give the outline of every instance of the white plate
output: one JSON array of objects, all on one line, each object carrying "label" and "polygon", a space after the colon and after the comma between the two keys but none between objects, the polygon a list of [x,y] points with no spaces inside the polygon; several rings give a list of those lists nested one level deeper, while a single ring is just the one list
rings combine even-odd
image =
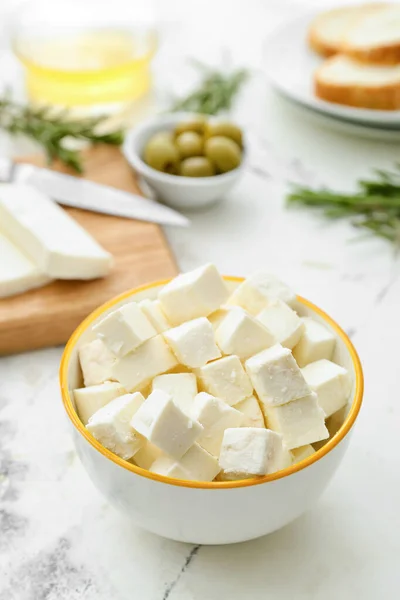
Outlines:
[{"label": "white plate", "polygon": [[360,124],[389,128],[400,128],[400,111],[387,111],[356,108],[335,104],[321,100],[314,96],[313,87],[313,73],[322,60],[308,47],[306,38],[309,25],[316,14],[311,13],[297,18],[287,23],[272,34],[267,40],[265,46],[265,69],[272,85],[279,91],[289,98],[321,113]]}]

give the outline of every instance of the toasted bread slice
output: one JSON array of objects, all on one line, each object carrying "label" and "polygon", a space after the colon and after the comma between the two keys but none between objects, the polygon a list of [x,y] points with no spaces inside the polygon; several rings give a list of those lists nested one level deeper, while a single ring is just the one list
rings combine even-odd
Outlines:
[{"label": "toasted bread slice", "polygon": [[351,30],[360,18],[382,9],[385,5],[372,3],[363,5],[344,7],[323,12],[318,15],[311,23],[308,33],[308,43],[313,50],[324,57],[329,57],[342,51],[343,39],[349,30]]},{"label": "toasted bread slice", "polygon": [[379,66],[363,64],[353,60],[347,56],[339,54],[325,61],[316,71],[314,81],[315,96],[330,102],[356,107],[386,110],[395,110],[400,109],[400,66]]},{"label": "toasted bread slice", "polygon": [[377,64],[392,65],[400,63],[400,5],[384,5],[382,9],[361,15],[355,23],[345,34],[343,40],[343,52],[357,60],[369,63]]}]

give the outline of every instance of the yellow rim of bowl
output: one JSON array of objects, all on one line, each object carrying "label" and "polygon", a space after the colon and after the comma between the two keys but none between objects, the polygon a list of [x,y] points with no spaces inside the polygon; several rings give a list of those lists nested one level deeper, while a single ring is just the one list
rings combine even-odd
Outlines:
[{"label": "yellow rim of bowl", "polygon": [[[74,331],[66,345],[60,364],[60,382],[62,398],[65,409],[73,425],[89,444],[104,456],[119,466],[138,475],[163,483],[177,486],[201,489],[217,489],[238,488],[261,484],[277,480],[297,472],[316,462],[326,455],[341,442],[351,429],[357,417],[362,403],[364,384],[363,373],[359,357],[350,339],[331,317],[314,304],[299,296],[297,298],[300,303],[310,308],[329,324],[344,343],[350,355],[355,370],[355,394],[350,410],[343,424],[333,437],[322,447],[309,457],[291,466],[272,474],[251,479],[223,482],[186,481],[158,475],[124,460],[104,447],[89,433],[80,420],[74,407],[68,388],[68,369],[72,351],[83,332],[104,312],[123,300],[135,294],[166,284],[171,279],[167,279],[138,287],[124,293],[110,300],[91,313]],[[241,283],[244,279],[239,277],[225,276],[224,280]]]}]

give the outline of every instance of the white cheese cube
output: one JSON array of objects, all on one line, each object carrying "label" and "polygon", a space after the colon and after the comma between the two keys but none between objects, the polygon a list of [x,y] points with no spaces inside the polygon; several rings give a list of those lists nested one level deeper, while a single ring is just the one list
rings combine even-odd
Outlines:
[{"label": "white cheese cube", "polygon": [[305,325],[296,312],[281,300],[275,300],[258,314],[257,318],[261,323],[267,327],[278,343],[285,347],[291,349],[299,342]]},{"label": "white cheese cube", "polygon": [[324,421],[325,417],[324,412],[318,404],[316,393],[312,393],[302,398],[297,399],[280,406],[264,406],[263,409],[267,423],[267,427],[277,432],[282,434],[284,442],[288,449],[296,448],[322,440],[327,439],[329,434]]},{"label": "white cheese cube", "polygon": [[52,280],[27,256],[13,243],[4,235],[0,231],[0,298],[6,297],[21,293],[45,285]]},{"label": "white cheese cube", "polygon": [[295,305],[296,299],[294,292],[284,283],[271,274],[257,272],[249,277],[242,283],[237,288],[228,300],[228,304],[239,305],[252,315],[256,315],[275,300],[279,299],[290,305]]},{"label": "white cheese cube", "polygon": [[144,401],[143,395],[136,391],[136,393],[123,395],[113,400],[97,411],[90,419],[86,427],[91,434],[106,448],[110,450],[125,460],[131,459],[144,443],[142,438],[134,431],[130,424],[131,419],[138,410]]},{"label": "white cheese cube", "polygon": [[242,426],[247,427],[258,427],[265,428],[264,418],[259,404],[257,399],[255,396],[251,396],[235,405],[235,409],[242,413],[244,417],[242,424]]},{"label": "white cheese cube", "polygon": [[108,381],[104,383],[74,390],[74,396],[77,413],[83,424],[86,425],[93,414],[114,399],[127,393],[126,391],[120,383]]},{"label": "white cheese cube", "polygon": [[113,379],[112,374],[112,368],[116,359],[101,340],[97,339],[83,345],[79,349],[78,353],[85,386],[90,386],[102,383],[108,380]]},{"label": "white cheese cube", "polygon": [[210,394],[217,397],[232,406],[248,397],[253,393],[253,389],[250,380],[237,356],[231,355],[214,361],[200,368],[195,371],[198,378],[203,389]]},{"label": "white cheese cube", "polygon": [[320,323],[309,317],[302,318],[304,325],[304,330],[299,342],[293,349],[293,355],[300,367],[304,367],[310,363],[323,359],[331,359],[334,349],[336,340],[335,335]]},{"label": "white cheese cube", "polygon": [[317,393],[319,406],[324,410],[326,418],[342,408],[347,403],[351,389],[351,381],[348,371],[344,368],[326,359],[322,359],[315,362],[311,363],[302,369],[303,376],[313,391]]},{"label": "white cheese cube", "polygon": [[207,317],[208,319],[211,323],[215,331],[217,328],[228,313],[228,312],[234,308],[234,306],[226,305],[222,305],[221,307]]},{"label": "white cheese cube", "polygon": [[171,374],[166,374],[158,376],[153,379],[152,386],[153,391],[157,389],[161,390],[172,396],[174,402],[184,413],[190,416],[194,399],[198,392],[196,376],[191,373],[175,373]]},{"label": "white cheese cube", "polygon": [[152,300],[146,299],[138,303],[138,305],[141,309],[158,333],[162,333],[170,328],[171,326],[161,308],[160,300]]},{"label": "white cheese cube", "polygon": [[312,445],[308,444],[307,445],[292,449],[291,453],[293,460],[293,464],[295,464],[307,458],[315,453],[315,451]]},{"label": "white cheese cube", "polygon": [[157,335],[156,331],[142,311],[136,303],[131,302],[112,312],[93,327],[93,331],[105,344],[112,353],[119,358],[134,350],[147,340]]},{"label": "white cheese cube", "polygon": [[151,466],[158,458],[166,456],[162,451],[153,444],[144,439],[144,444],[135,454],[132,460],[136,465],[142,468],[149,470]]},{"label": "white cheese cube", "polygon": [[177,366],[178,362],[161,335],[159,335],[148,340],[131,353],[128,354],[114,363],[112,370],[112,378],[118,381],[129,391],[142,389],[149,384],[152,378],[168,371]]},{"label": "white cheese cube", "polygon": [[3,230],[7,232],[8,238],[33,260],[40,270],[51,278],[68,279],[91,279],[107,275],[112,267],[112,256],[107,252],[64,210],[52,200],[31,185],[22,184],[0,184],[0,222]]},{"label": "white cheese cube", "polygon": [[243,360],[271,346],[275,343],[275,339],[268,329],[257,320],[240,308],[235,308],[229,312],[219,325],[215,333],[215,338],[218,345],[224,354],[234,354]]},{"label": "white cheese cube", "polygon": [[227,288],[222,278],[213,264],[207,264],[206,265],[184,274],[180,275],[167,284],[159,293],[159,298],[161,306],[169,321],[174,325],[178,325],[186,321],[194,319],[198,317],[205,317],[218,309],[226,300],[228,296]]},{"label": "white cheese cube", "polygon": [[218,475],[220,468],[217,459],[196,443],[183,455],[183,456],[178,462],[170,457],[164,456],[156,460],[151,467],[150,471],[162,475],[176,478],[195,481],[212,481]]},{"label": "white cheese cube", "polygon": [[243,419],[243,414],[231,407],[223,401],[204,392],[200,392],[195,398],[192,413],[193,417],[197,419],[204,429],[197,442],[205,449],[214,456],[218,456],[223,438],[224,432],[227,428],[241,427]]},{"label": "white cheese cube", "polygon": [[204,317],[200,317],[164,332],[163,336],[171,348],[180,363],[192,368],[200,367],[204,365],[208,362],[221,356],[221,354],[215,342],[214,335],[214,331],[209,321]]},{"label": "white cheese cube", "polygon": [[293,400],[307,395],[311,391],[294,359],[290,350],[278,344],[252,357],[246,361],[245,367],[262,405],[267,406],[274,406],[284,404]]},{"label": "white cheese cube", "polygon": [[266,429],[247,427],[227,429],[224,434],[219,460],[220,467],[223,471],[225,478],[243,479],[258,476],[264,475],[278,471],[287,466],[287,451],[283,445],[282,436],[275,432]]},{"label": "white cheese cube", "polygon": [[161,390],[155,390],[149,396],[134,416],[131,422],[132,427],[149,441],[171,457],[176,459],[180,459],[201,435],[203,428],[197,421],[191,419],[181,411],[179,407],[174,403],[172,397],[168,394]]}]

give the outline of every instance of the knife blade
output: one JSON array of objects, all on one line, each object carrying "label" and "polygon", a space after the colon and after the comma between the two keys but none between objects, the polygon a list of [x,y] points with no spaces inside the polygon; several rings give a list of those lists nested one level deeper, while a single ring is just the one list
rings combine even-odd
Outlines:
[{"label": "knife blade", "polygon": [[121,217],[151,222],[158,224],[185,227],[191,223],[185,216],[174,210],[153,200],[109,186],[28,164],[16,163],[8,159],[0,158],[0,181],[6,182],[25,183],[29,184],[51,197],[54,201],[63,205]]}]

